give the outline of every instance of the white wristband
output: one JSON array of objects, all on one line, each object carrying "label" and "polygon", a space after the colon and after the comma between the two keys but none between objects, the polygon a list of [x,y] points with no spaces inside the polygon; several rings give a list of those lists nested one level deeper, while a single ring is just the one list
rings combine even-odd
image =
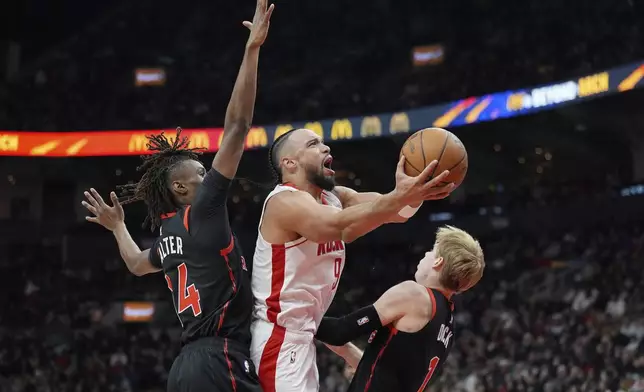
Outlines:
[{"label": "white wristband", "polygon": [[415,214],[419,209],[422,205],[422,202],[420,205],[416,207],[406,206],[399,211],[398,214],[400,216],[407,219],[410,218],[415,215]]}]

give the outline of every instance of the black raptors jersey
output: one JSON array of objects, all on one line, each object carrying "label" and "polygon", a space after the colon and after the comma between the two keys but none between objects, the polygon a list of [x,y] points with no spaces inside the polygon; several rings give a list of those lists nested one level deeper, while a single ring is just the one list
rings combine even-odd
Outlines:
[{"label": "black raptors jersey", "polygon": [[176,311],[183,328],[181,340],[184,345],[201,337],[221,337],[235,340],[246,345],[250,345],[250,322],[253,304],[249,273],[241,251],[231,230],[226,206],[227,196],[231,181],[212,168],[206,175],[192,205],[184,207],[177,211],[163,216],[160,235],[150,251],[150,260],[153,265],[163,269]]},{"label": "black raptors jersey", "polygon": [[453,344],[453,319],[452,315],[453,305],[439,290],[427,289],[433,304],[434,313],[430,322],[417,333],[407,333],[398,331],[391,326],[384,326],[373,332],[369,339],[369,343],[360,362],[350,386],[347,392],[420,392],[424,391],[432,378],[439,374]]}]

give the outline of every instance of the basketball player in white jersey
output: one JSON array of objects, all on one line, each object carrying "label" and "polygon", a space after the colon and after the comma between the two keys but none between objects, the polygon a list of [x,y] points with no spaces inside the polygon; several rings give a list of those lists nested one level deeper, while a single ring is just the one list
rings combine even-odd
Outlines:
[{"label": "basketball player in white jersey", "polygon": [[403,174],[404,158],[400,160],[397,171],[395,190],[385,195],[374,193],[359,193],[344,187],[335,186],[330,149],[314,131],[296,128],[276,139],[269,151],[269,162],[280,182],[266,199],[262,213],[252,270],[252,288],[255,299],[254,318],[251,328],[251,356],[258,370],[260,381],[265,392],[318,392],[319,386],[314,335],[335,294],[345,261],[345,243],[350,242],[387,222],[403,221],[415,212],[409,205],[419,206],[423,201],[444,198],[454,189],[454,184],[438,187],[449,173],[444,172],[428,181],[438,162],[433,162],[416,178]]}]

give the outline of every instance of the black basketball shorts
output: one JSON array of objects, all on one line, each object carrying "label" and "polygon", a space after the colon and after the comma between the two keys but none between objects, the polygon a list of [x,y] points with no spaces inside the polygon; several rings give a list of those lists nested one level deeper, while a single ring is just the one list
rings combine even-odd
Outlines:
[{"label": "black basketball shorts", "polygon": [[199,339],[184,346],[173,364],[169,374],[167,392],[262,392],[257,373],[249,355],[249,348],[239,343],[228,339],[212,337]]}]

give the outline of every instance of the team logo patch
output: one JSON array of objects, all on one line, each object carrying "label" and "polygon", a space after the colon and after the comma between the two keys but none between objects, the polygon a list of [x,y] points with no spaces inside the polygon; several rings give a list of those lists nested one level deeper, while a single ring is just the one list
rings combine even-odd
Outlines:
[{"label": "team logo patch", "polygon": [[294,363],[296,359],[296,353],[295,351],[291,351],[290,356],[290,363]]},{"label": "team logo patch", "polygon": [[369,322],[369,318],[366,316],[362,318],[361,317],[358,321],[357,319],[357,323],[360,327],[361,326]]},{"label": "team logo patch", "polygon": [[248,373],[250,372],[250,368],[249,364],[247,360],[245,360],[244,363],[245,372]]}]

